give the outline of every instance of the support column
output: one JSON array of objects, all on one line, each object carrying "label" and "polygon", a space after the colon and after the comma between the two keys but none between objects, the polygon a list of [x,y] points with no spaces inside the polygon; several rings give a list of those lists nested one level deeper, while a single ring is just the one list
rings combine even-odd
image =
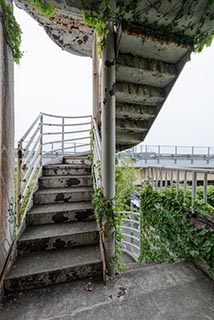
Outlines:
[{"label": "support column", "polygon": [[99,60],[97,42],[97,34],[95,30],[93,37],[92,57],[93,66],[93,119],[94,117],[97,121],[98,124],[99,112]]},{"label": "support column", "polygon": [[[112,25],[109,24],[108,28],[109,30],[103,51],[102,64],[102,135],[102,184],[104,192],[104,197],[108,200],[113,200],[115,196],[115,135],[116,137],[115,128],[115,36],[114,31]],[[115,252],[115,230],[106,228],[104,235],[104,245],[107,269],[110,276],[114,276],[114,268],[111,263],[111,259]]]},{"label": "support column", "polygon": [[[0,19],[0,278],[12,243],[14,236],[14,69],[11,51],[6,42],[3,26],[2,19]],[[2,8],[0,4],[0,15],[2,12]],[[8,3],[12,3],[8,1]]]}]

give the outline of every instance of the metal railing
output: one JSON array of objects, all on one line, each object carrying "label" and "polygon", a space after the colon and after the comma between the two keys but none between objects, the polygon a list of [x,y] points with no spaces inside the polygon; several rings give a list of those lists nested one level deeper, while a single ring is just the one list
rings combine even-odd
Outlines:
[{"label": "metal railing", "polygon": [[125,151],[120,152],[116,155],[120,158],[126,157],[130,157],[136,161],[136,165],[139,164],[139,166],[146,165],[150,166],[157,165],[165,165],[196,166],[200,166],[211,167],[214,163],[214,147],[206,146],[178,146],[156,145],[146,145],[140,144],[129,149]]},{"label": "metal railing", "polygon": [[[161,193],[166,189],[171,191],[176,190],[177,196],[180,190],[183,192],[184,198],[184,204],[186,203],[188,194],[191,192],[191,207],[194,212],[194,204],[198,196],[203,198],[203,202],[207,204],[208,196],[208,185],[214,185],[214,170],[201,169],[176,167],[169,167],[153,166],[145,169],[145,173],[143,181],[143,185],[147,180],[151,183],[153,190],[156,190]],[[140,213],[129,211],[120,213],[123,215],[121,229],[123,236],[122,245],[124,252],[128,253],[136,261],[138,261],[140,254],[141,250],[140,233]],[[208,213],[206,213],[206,218],[214,223],[213,217]],[[198,190],[197,186],[201,186],[204,195],[198,194],[199,190]]]},{"label": "metal railing", "polygon": [[139,212],[131,211],[125,211],[121,213],[123,217],[122,220],[121,231],[123,236],[122,243],[122,247],[124,252],[128,254],[136,261],[138,261],[140,254],[140,245],[141,247],[140,238],[140,214]]},{"label": "metal railing", "polygon": [[33,188],[35,183],[38,179],[42,165],[50,159],[57,158],[61,158],[66,155],[70,155],[77,152],[88,152],[90,149],[91,116],[69,117],[71,116],[58,116],[44,113],[40,113],[19,141],[17,149],[16,198],[16,227],[18,228],[20,224],[23,205],[25,202]]},{"label": "metal railing", "polygon": [[192,207],[197,197],[197,187],[198,185],[202,186],[203,190],[203,201],[207,204],[207,190],[208,184],[214,184],[214,170],[202,169],[197,168],[169,167],[153,166],[155,167],[147,167],[145,179],[150,181],[153,189],[159,190],[161,192],[169,187],[172,192],[172,187],[176,188],[176,191],[178,195],[180,188],[184,194],[184,202],[185,204],[187,194],[188,186],[191,186],[192,200]]},{"label": "metal railing", "polygon": [[96,120],[94,118],[93,121],[93,149],[94,147],[93,154],[93,173],[95,188],[97,188],[101,186],[101,160],[102,154],[101,143],[101,139],[99,131]]}]

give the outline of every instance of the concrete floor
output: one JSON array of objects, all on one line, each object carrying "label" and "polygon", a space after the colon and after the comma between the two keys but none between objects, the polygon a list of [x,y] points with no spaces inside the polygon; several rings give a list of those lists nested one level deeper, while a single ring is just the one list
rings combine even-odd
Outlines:
[{"label": "concrete floor", "polygon": [[40,289],[36,289],[17,294],[17,296],[7,297],[0,307],[0,320],[7,320],[88,320],[121,320],[190,320],[214,320],[214,282],[199,270],[190,262],[179,262],[179,263],[160,265],[153,265],[138,269],[126,271],[121,274],[111,281],[105,286],[99,282],[92,281],[92,291],[87,291],[85,288],[89,280],[85,280],[52,286]]}]

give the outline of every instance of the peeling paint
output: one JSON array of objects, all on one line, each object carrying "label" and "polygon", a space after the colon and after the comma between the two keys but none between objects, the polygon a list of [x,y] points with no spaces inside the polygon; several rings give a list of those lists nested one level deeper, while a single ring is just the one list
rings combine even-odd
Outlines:
[{"label": "peeling paint", "polygon": [[110,95],[113,96],[115,95],[116,87],[116,83],[113,83],[112,88],[109,92]]},{"label": "peeling paint", "polygon": [[105,66],[108,68],[114,66],[115,64],[115,60],[110,61],[108,60],[105,61]]}]

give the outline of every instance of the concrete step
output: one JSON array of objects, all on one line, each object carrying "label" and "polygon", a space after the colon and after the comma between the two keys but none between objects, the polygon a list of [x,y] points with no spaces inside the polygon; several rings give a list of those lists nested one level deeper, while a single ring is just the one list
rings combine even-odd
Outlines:
[{"label": "concrete step", "polygon": [[116,108],[116,118],[118,119],[122,119],[129,120],[127,119],[134,120],[148,120],[153,119],[156,115],[156,109],[154,106],[150,106],[124,103],[117,103]]},{"label": "concrete step", "polygon": [[62,175],[63,176],[45,176],[40,178],[39,181],[39,186],[41,189],[48,188],[56,188],[73,187],[88,186],[92,186],[92,182],[91,177],[90,175],[81,175],[73,176],[75,175],[70,176],[66,176]]},{"label": "concrete step", "polygon": [[43,167],[43,176],[52,176],[61,175],[59,176],[66,175],[89,175],[91,172],[91,168],[89,165],[83,164],[58,164],[56,165],[47,165]]},{"label": "concrete step", "polygon": [[98,226],[96,221],[89,221],[85,222],[76,222],[53,224],[42,225],[34,226],[28,226],[22,235],[17,244],[18,254],[21,255],[47,250],[62,249],[70,248],[76,246],[91,245],[95,245],[99,243],[99,231]]},{"label": "concrete step", "polygon": [[60,188],[44,189],[40,189],[34,193],[34,203],[35,205],[40,204],[61,203],[81,202],[82,201],[91,201],[92,196],[93,192],[93,188],[91,187],[80,187],[76,188]]},{"label": "concrete step", "polygon": [[150,86],[163,88],[176,78],[176,69],[174,64],[170,64],[162,61],[158,61],[153,59],[147,59],[129,54],[119,54],[116,60],[117,81],[122,82],[127,82],[131,83],[148,85]]},{"label": "concrete step", "polygon": [[116,85],[116,98],[117,102],[122,103],[140,104],[143,105],[155,106],[160,103],[164,101],[164,90],[160,88],[153,87],[144,85],[135,84],[124,82],[117,82]]},{"label": "concrete step", "polygon": [[88,154],[87,156],[65,156],[63,159],[63,164],[83,164],[90,165],[90,162],[88,158]]},{"label": "concrete step", "polygon": [[99,245],[96,246],[74,247],[74,248],[63,250],[53,250],[21,256],[17,260],[11,269],[4,282],[6,292],[12,292],[20,290],[46,286],[59,283],[90,277],[100,276],[101,278],[102,270],[100,251]]},{"label": "concrete step", "polygon": [[119,132],[131,132],[138,133],[147,132],[149,129],[149,122],[145,120],[130,120],[120,119],[116,119],[116,131]]},{"label": "concrete step", "polygon": [[27,217],[27,225],[37,225],[55,223],[62,223],[74,221],[79,221],[94,220],[94,210],[93,205],[89,202],[75,202],[73,203],[62,203],[46,204],[33,206],[31,210],[27,214],[26,219]]}]

